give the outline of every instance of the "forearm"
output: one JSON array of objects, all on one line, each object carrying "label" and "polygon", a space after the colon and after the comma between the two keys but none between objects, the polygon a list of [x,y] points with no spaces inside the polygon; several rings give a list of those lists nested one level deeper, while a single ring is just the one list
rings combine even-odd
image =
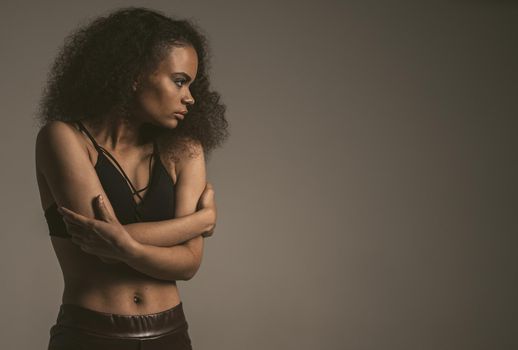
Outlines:
[{"label": "forearm", "polygon": [[176,280],[187,280],[191,279],[199,268],[199,263],[192,252],[188,247],[181,245],[170,247],[160,247],[144,244],[136,243],[127,256],[124,262],[134,269],[147,275],[158,279],[171,281]]},{"label": "forearm", "polygon": [[141,222],[123,225],[130,235],[138,242],[145,245],[160,247],[169,247],[174,246],[189,240],[207,231],[213,223],[214,219],[212,212],[207,209],[202,209],[190,214],[182,217],[160,221],[146,222]]}]

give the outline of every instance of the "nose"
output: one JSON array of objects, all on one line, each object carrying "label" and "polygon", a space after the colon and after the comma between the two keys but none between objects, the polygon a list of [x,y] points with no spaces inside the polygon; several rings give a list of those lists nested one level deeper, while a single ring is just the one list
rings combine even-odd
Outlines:
[{"label": "nose", "polygon": [[183,97],[182,102],[186,104],[192,104],[190,105],[194,104],[195,101],[190,92],[191,91],[188,91],[188,95]]}]

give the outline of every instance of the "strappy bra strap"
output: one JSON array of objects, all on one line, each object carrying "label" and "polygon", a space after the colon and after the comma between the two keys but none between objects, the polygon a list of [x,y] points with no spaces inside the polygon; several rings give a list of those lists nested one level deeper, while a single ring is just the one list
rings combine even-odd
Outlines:
[{"label": "strappy bra strap", "polygon": [[133,194],[138,196],[142,202],[143,198],[139,192],[141,192],[150,186],[152,173],[152,160],[157,153],[157,148],[155,140],[153,146],[153,153],[150,157],[149,166],[149,178],[148,185],[143,188],[139,190],[136,189],[131,181],[124,171],[122,167],[116,159],[112,156],[110,152],[109,152],[97,143],[96,141],[83,124],[79,121],[76,121],[82,131],[88,136],[98,151],[101,152],[110,158],[119,169],[123,177],[124,177],[131,188]]},{"label": "strappy bra strap", "polygon": [[79,121],[76,121],[76,122],[80,129],[81,130],[86,134],[93,144],[95,148],[99,151],[101,147],[102,146],[99,146],[95,139],[93,137],[83,124]]},{"label": "strappy bra strap", "polygon": [[153,154],[154,156],[158,156],[159,154],[158,144],[155,138],[153,141]]},{"label": "strappy bra strap", "polygon": [[[99,149],[112,160],[119,169],[121,173],[128,183],[132,190],[133,194],[135,194],[141,199],[139,200],[143,200],[144,199],[140,196],[139,191],[140,193],[143,189],[138,190],[136,189],[131,181],[124,171],[122,167],[114,157],[106,150],[103,147],[99,146]],[[151,160],[153,159],[150,159],[150,164],[149,168],[150,172],[149,176],[149,180],[148,184],[144,189],[146,188],[149,186],[149,182],[151,181]]]},{"label": "strappy bra strap", "polygon": [[152,169],[152,161],[155,154],[154,152],[150,157],[149,166],[149,180],[147,185],[141,189],[139,190],[135,190],[134,189],[133,194],[137,194],[142,201],[142,197],[138,194],[143,191],[149,187],[151,182],[151,177],[153,176]]}]

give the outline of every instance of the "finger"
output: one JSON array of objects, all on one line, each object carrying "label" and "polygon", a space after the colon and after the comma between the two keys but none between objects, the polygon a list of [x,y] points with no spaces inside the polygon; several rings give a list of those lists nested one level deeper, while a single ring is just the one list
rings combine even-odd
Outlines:
[{"label": "finger", "polygon": [[85,252],[92,254],[90,247],[90,246],[83,244],[81,246],[80,244],[80,249],[84,251]]},{"label": "finger", "polygon": [[85,245],[86,243],[81,239],[76,236],[71,236],[70,241],[79,246],[80,246],[80,247]]},{"label": "finger", "polygon": [[67,232],[72,236],[84,244],[93,244],[103,242],[110,242],[101,226],[102,225],[109,225],[102,221],[97,220],[93,220],[87,226],[68,221],[66,218],[64,220],[67,228]]},{"label": "finger", "polygon": [[115,264],[120,263],[120,261],[115,259],[103,257],[104,256],[98,256],[100,260],[107,264]]},{"label": "finger", "polygon": [[63,207],[59,207],[58,210],[59,213],[62,214],[63,218],[75,223],[85,226],[87,225],[90,220],[90,219],[67,208]]},{"label": "finger", "polygon": [[71,235],[77,235],[82,237],[80,238],[84,238],[88,236],[92,235],[93,230],[89,224],[81,223],[82,222],[73,221],[67,217],[63,217],[63,220],[67,228],[67,232],[68,230]]},{"label": "finger", "polygon": [[80,248],[80,249],[88,253],[93,254],[99,255],[99,254],[102,250],[104,246],[104,245],[94,240],[85,240],[77,239],[74,237],[75,238],[71,238],[75,244],[76,243]]},{"label": "finger", "polygon": [[113,235],[111,233],[110,235],[110,230],[105,226],[114,225],[103,221],[97,220],[92,223],[92,225],[90,229],[95,233],[97,237],[103,240],[103,241],[111,243],[113,239]]},{"label": "finger", "polygon": [[83,226],[72,221],[66,218],[63,218],[63,222],[64,222],[67,229],[71,234],[78,235],[82,235],[85,230]]},{"label": "finger", "polygon": [[87,237],[82,230],[79,230],[68,225],[67,226],[67,232],[70,236],[71,240],[79,244],[82,244],[86,242]]},{"label": "finger", "polygon": [[65,224],[68,232],[72,238],[73,238],[81,244],[90,244],[94,243],[96,239],[100,239],[105,240],[94,228],[90,227],[86,227],[70,222],[65,219]]},{"label": "finger", "polygon": [[111,214],[108,210],[103,199],[102,195],[98,195],[96,202],[98,211],[100,218],[100,220],[107,222],[113,222],[113,218]]},{"label": "finger", "polygon": [[[63,214],[63,220],[67,223],[79,226],[82,231],[86,234],[93,232],[100,233],[96,229],[96,224],[103,222],[98,220],[92,219],[76,213],[64,207]],[[68,212],[64,211],[68,210]]]},{"label": "finger", "polygon": [[71,238],[80,239],[78,240],[83,240],[84,238],[82,232],[80,232],[67,226],[67,232]]},{"label": "finger", "polygon": [[101,242],[104,240],[102,238],[96,235],[91,235],[74,232],[74,230],[67,230],[70,234],[70,241],[77,245],[82,250],[86,252],[91,254],[95,254],[100,248],[105,246],[105,243]]},{"label": "finger", "polygon": [[74,236],[73,235],[70,239],[70,241],[77,245],[81,245],[81,241],[79,240]]}]

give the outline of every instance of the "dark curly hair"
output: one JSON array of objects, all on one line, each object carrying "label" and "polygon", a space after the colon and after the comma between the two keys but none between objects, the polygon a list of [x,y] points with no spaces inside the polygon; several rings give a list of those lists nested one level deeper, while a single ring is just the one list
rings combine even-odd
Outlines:
[{"label": "dark curly hair", "polygon": [[167,149],[171,158],[176,160],[177,151],[188,149],[189,141],[199,141],[207,157],[214,148],[221,146],[229,134],[227,121],[225,115],[226,106],[220,102],[220,93],[211,91],[208,74],[210,53],[206,37],[202,34],[202,30],[191,20],[180,20],[167,16],[160,12],[141,7],[125,7],[103,16],[98,17],[86,25],[80,27],[67,36],[48,74],[47,84],[44,88],[37,116],[40,126],[52,120],[73,121],[87,118],[95,124],[105,115],[111,113],[128,118],[135,103],[132,83],[143,75],[152,73],[173,46],[191,45],[198,54],[198,69],[196,78],[190,86],[191,93],[196,102],[189,109],[189,117],[173,129],[146,126],[146,135],[155,138],[159,143],[161,149]]}]

